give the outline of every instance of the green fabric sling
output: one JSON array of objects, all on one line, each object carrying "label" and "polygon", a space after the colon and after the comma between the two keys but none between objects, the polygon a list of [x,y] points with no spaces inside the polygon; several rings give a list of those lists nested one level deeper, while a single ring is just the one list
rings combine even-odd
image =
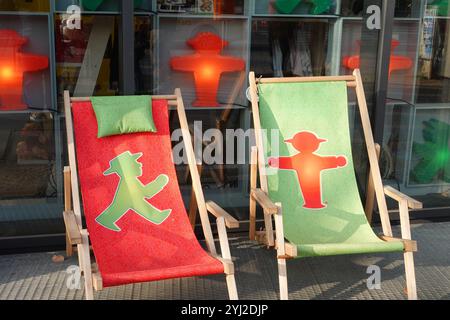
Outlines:
[{"label": "green fabric sling", "polygon": [[[404,250],[403,242],[385,242],[376,236],[366,218],[358,192],[352,157],[348,115],[347,88],[345,81],[333,82],[285,83],[260,84],[258,87],[261,124],[263,130],[266,167],[268,178],[269,197],[272,201],[282,203],[285,238],[297,246],[298,257],[384,252],[398,252]],[[297,156],[301,154],[308,157],[308,152],[298,152],[299,146],[305,150],[306,139],[314,139],[314,135],[318,138],[327,140],[319,143],[316,151],[309,155],[321,163],[319,158],[332,156],[330,161],[339,164],[334,168],[326,169],[320,172],[322,208],[304,208],[319,204],[312,198],[318,193],[304,194],[317,188],[315,168],[296,165],[297,171],[288,169],[275,169],[267,165],[269,158]],[[271,129],[279,130],[279,141],[270,141]],[[297,144],[284,141],[292,139],[300,132],[304,132],[297,137]],[[286,166],[286,160],[280,160],[280,166]],[[272,144],[279,143],[279,152]],[[309,198],[309,205],[305,201],[305,197]]]}]

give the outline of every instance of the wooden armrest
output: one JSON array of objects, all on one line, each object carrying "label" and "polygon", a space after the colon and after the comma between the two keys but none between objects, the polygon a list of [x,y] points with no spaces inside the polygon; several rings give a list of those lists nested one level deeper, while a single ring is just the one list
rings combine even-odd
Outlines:
[{"label": "wooden armrest", "polygon": [[404,246],[404,251],[407,252],[417,252],[417,242],[413,240],[411,240],[396,238],[383,235],[378,236],[383,240],[387,242],[397,242],[395,241],[403,242]]},{"label": "wooden armrest", "polygon": [[272,201],[265,192],[258,188],[259,189],[252,189],[251,192],[250,196],[260,204],[261,206],[267,214],[275,214],[278,212],[278,208]]},{"label": "wooden armrest", "polygon": [[225,219],[225,223],[227,227],[231,229],[234,228],[238,228],[239,226],[239,221],[237,220],[233,217],[216,203],[212,201],[208,201],[207,203],[206,201],[206,207],[209,212],[217,218],[223,217]]},{"label": "wooden armrest", "polygon": [[384,186],[384,193],[389,197],[399,202],[405,199],[408,203],[408,207],[412,209],[422,209],[423,207],[422,203],[406,195],[394,188],[390,186],[386,186],[385,188]]},{"label": "wooden armrest", "polygon": [[70,240],[71,244],[81,244],[82,242],[82,238],[80,230],[76,221],[76,219],[73,211],[64,211],[63,214],[66,230],[68,237]]}]

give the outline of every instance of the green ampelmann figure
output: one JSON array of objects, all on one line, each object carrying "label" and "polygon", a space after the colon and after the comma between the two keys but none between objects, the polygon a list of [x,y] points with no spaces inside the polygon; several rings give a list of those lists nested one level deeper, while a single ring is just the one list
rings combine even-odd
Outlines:
[{"label": "green ampelmann figure", "polygon": [[169,180],[168,176],[163,174],[160,175],[152,182],[144,186],[138,178],[142,175],[142,164],[137,161],[143,155],[142,153],[132,154],[128,150],[110,161],[110,168],[104,172],[104,175],[117,174],[120,178],[114,198],[109,206],[96,218],[96,222],[108,229],[115,231],[122,231],[116,224],[130,209],[147,220],[155,224],[160,224],[171,214],[171,209],[160,211],[145,200],[150,199],[163,190],[164,187],[168,184]]}]

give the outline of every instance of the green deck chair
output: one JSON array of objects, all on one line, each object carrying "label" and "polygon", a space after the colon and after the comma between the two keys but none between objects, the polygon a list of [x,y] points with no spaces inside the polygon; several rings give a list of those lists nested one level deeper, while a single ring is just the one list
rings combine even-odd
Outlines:
[{"label": "green deck chair", "polygon": [[[261,78],[256,81],[254,73],[250,73],[250,92],[256,137],[256,147],[252,148],[250,212],[250,238],[276,247],[277,251],[281,299],[288,299],[286,260],[305,257],[390,252],[404,252],[408,299],[417,299],[413,255],[417,248],[416,242],[411,240],[408,208],[421,208],[421,203],[390,187],[383,187],[360,72],[356,69],[353,75],[328,77],[278,78]],[[366,217],[358,191],[352,157],[349,123],[347,88],[355,89],[370,163],[370,181],[375,193],[382,223],[383,235],[377,236],[372,229]],[[401,228],[401,239],[393,237],[387,209],[385,195],[399,201]],[[255,232],[256,204],[260,204],[264,211],[265,231]],[[260,188],[256,186],[259,171]],[[275,223],[274,231],[272,217]]]}]

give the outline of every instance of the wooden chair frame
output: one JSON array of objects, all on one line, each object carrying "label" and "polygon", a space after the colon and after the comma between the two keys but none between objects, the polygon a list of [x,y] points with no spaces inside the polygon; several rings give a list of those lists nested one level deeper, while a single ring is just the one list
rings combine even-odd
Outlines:
[{"label": "wooden chair frame", "polygon": [[[380,215],[383,233],[379,238],[385,241],[402,241],[405,247],[404,255],[407,291],[408,298],[413,300],[417,298],[413,253],[418,250],[416,242],[411,240],[411,235],[409,213],[409,208],[414,209],[422,208],[422,203],[408,196],[389,186],[383,187],[379,166],[376,146],[374,142],[360,70],[355,69],[353,75],[341,76],[312,77],[266,78],[256,79],[254,72],[250,72],[249,78],[250,82],[250,92],[256,139],[256,146],[252,148],[251,154],[250,195],[250,205],[249,209],[250,221],[249,236],[251,240],[257,240],[265,244],[269,247],[275,247],[277,251],[278,267],[281,299],[288,299],[288,292],[286,260],[297,256],[297,247],[285,240],[283,230],[282,207],[281,203],[273,203],[268,196],[268,188],[263,149],[263,140],[259,112],[259,102],[257,84],[262,83],[322,82],[327,81],[346,81],[348,87],[356,90],[358,105],[368,153],[370,168],[369,185],[373,187]],[[393,237],[385,196],[395,199],[399,204],[402,240]],[[257,203],[262,207],[264,214],[265,231],[255,231]],[[258,172],[260,184],[259,189],[257,185]],[[272,216],[275,222],[275,232],[274,234]]]},{"label": "wooden chair frame", "polygon": [[[234,264],[231,256],[226,228],[239,228],[239,222],[216,204],[211,201],[205,201],[190,135],[183,101],[180,89],[176,89],[173,95],[165,95],[153,96],[154,99],[161,99],[168,100],[169,107],[176,107],[181,127],[192,179],[192,185],[195,195],[207,248],[209,254],[223,263],[227,286],[230,299],[237,301],[238,297],[234,273]],[[65,90],[64,97],[68,150],[69,166],[64,168],[65,205],[64,218],[66,229],[67,249],[71,250],[72,246],[76,244],[80,268],[84,275],[86,300],[93,300],[93,290],[103,290],[101,275],[96,267],[92,267],[91,262],[88,231],[82,226],[81,204],[78,179],[71,107],[73,102],[90,101],[90,98],[71,98],[69,92]],[[217,252],[209,219],[208,212],[216,218],[221,253],[220,257]]]}]

